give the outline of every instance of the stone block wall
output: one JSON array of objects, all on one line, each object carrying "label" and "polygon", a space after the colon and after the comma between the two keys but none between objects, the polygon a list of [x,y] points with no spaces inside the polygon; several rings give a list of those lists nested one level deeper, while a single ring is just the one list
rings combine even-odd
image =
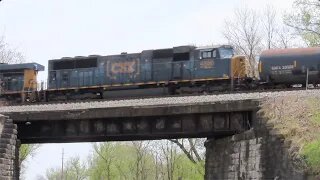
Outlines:
[{"label": "stone block wall", "polygon": [[12,120],[5,116],[0,115],[0,179],[3,180],[10,180],[15,179],[13,180],[19,179],[19,172],[17,164],[18,166],[18,156],[16,156],[18,151],[18,148],[16,148],[17,136],[17,127],[13,122]]},{"label": "stone block wall", "polygon": [[263,179],[278,180],[282,179],[301,180],[314,179],[316,178],[309,177],[303,172],[299,171],[293,164],[293,160],[289,155],[289,144],[285,142],[282,136],[269,129],[260,127],[249,130],[243,133],[219,139],[209,139],[206,143],[206,171],[205,179],[210,180],[216,179],[221,180],[232,180],[236,179],[240,180],[255,179]]}]

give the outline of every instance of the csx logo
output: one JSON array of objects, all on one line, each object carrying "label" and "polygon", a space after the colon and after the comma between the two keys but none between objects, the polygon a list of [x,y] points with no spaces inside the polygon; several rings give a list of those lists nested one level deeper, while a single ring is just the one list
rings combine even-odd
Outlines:
[{"label": "csx logo", "polygon": [[124,62],[115,62],[111,63],[111,71],[114,75],[115,74],[121,73],[130,74],[135,72],[135,68],[136,62],[134,61],[128,61]]}]

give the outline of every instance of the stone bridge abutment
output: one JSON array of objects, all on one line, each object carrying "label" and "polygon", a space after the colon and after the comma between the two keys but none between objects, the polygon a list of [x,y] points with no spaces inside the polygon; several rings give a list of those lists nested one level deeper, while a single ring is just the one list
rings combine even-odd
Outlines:
[{"label": "stone bridge abutment", "polygon": [[17,140],[17,125],[13,123],[13,120],[6,116],[4,116],[0,115],[0,179],[2,180],[6,180],[19,179],[19,148],[20,144]]},{"label": "stone bridge abutment", "polygon": [[315,179],[298,169],[294,164],[294,159],[290,156],[289,151],[290,145],[283,136],[279,134],[271,127],[266,126],[263,119],[257,115],[254,120],[254,127],[249,130],[239,134],[217,139],[208,139],[205,144],[206,148],[205,180],[211,180],[215,179],[224,180],[235,180],[233,179],[242,180],[258,180],[262,179],[275,180],[284,180],[288,179],[293,180],[310,180]]}]

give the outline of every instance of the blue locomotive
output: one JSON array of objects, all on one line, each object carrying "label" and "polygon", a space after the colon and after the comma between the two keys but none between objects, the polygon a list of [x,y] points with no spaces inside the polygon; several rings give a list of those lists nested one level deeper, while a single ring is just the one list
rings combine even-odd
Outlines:
[{"label": "blue locomotive", "polygon": [[63,58],[49,61],[48,72],[48,88],[47,97],[50,99],[55,99],[59,97],[70,99],[79,99],[89,97],[94,98],[94,96],[102,98],[109,97],[121,97],[141,95],[150,95],[173,94],[204,92],[222,91],[230,88],[230,80],[233,75],[236,82],[242,81],[247,78],[247,60],[242,56],[234,56],[233,47],[226,45],[216,46],[199,47],[191,46],[182,46],[165,49],[145,50],[140,53],[122,53],[117,55],[101,56],[93,55],[85,57]]}]

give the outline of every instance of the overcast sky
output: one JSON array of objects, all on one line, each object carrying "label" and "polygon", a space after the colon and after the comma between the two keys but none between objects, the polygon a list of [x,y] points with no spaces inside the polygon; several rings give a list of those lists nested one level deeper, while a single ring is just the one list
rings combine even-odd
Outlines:
[{"label": "overcast sky", "polygon": [[[234,8],[246,6],[261,11],[269,4],[273,6],[280,12],[289,11],[292,5],[293,0],[203,0],[132,0],[119,0],[115,1],[107,0],[4,0],[0,2],[0,34],[4,35],[6,41],[13,47],[25,54],[27,62],[37,62],[46,66],[49,59],[65,57],[84,56],[95,54],[104,55],[125,52],[139,52],[145,49],[166,48],[175,46],[191,44],[200,45],[221,44],[226,42],[221,33],[225,18],[231,18]],[[79,155],[84,158],[91,150],[91,145],[86,143],[78,144],[51,144],[42,146],[35,157],[29,161],[26,176],[26,180],[33,180],[38,175],[45,175],[45,170],[50,167],[58,167],[61,163],[61,152],[63,147],[65,151],[67,160],[70,156]],[[46,73],[40,73],[40,79],[46,79]]]}]

